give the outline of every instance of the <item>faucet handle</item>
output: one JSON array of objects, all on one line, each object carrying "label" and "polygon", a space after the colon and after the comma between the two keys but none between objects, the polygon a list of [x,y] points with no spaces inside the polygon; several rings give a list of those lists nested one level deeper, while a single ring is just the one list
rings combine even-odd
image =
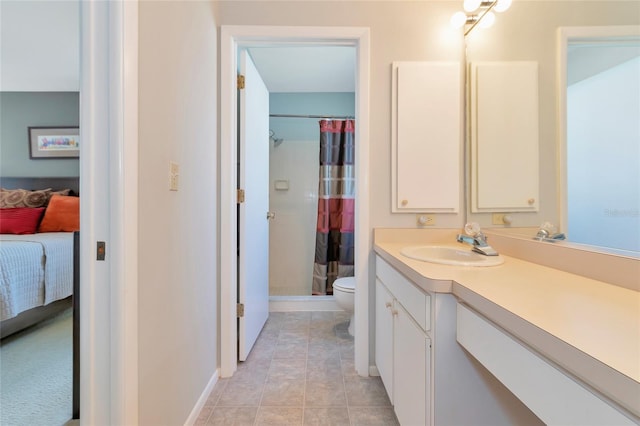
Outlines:
[{"label": "faucet handle", "polygon": [[546,221],[541,224],[538,231],[536,235],[537,238],[542,239],[548,238],[553,234],[556,232],[556,227],[550,222]]},{"label": "faucet handle", "polygon": [[540,225],[539,230],[534,238],[541,241],[562,240],[566,239],[566,235],[564,233],[558,232],[556,226],[549,222],[545,222]]},{"label": "faucet handle", "polygon": [[540,230],[543,230],[549,233],[550,234],[552,234],[556,232],[556,226],[551,223],[552,222],[544,221],[540,226]]},{"label": "faucet handle", "polygon": [[480,225],[476,222],[470,222],[466,224],[465,223],[464,229],[465,233],[470,236],[475,237],[481,234],[481,230]]}]

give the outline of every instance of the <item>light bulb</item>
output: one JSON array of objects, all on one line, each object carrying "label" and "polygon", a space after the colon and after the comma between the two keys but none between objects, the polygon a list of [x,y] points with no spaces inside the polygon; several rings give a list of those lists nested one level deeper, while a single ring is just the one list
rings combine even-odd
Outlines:
[{"label": "light bulb", "polygon": [[464,0],[463,5],[464,10],[468,12],[472,12],[479,8],[481,4],[481,0]]},{"label": "light bulb", "polygon": [[503,12],[505,11],[511,6],[512,0],[498,0],[496,4],[493,9],[497,12]]},{"label": "light bulb", "polygon": [[465,13],[459,11],[454,14],[450,19],[450,23],[453,28],[462,28],[465,24],[467,20],[467,17]]},{"label": "light bulb", "polygon": [[495,20],[495,16],[496,15],[491,12],[487,12],[482,18],[478,24],[480,28],[488,28],[492,26],[494,24]]}]

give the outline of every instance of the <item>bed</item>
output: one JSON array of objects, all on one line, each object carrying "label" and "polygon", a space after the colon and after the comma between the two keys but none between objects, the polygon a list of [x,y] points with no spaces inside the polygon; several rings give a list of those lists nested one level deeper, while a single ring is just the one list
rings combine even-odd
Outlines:
[{"label": "bed", "polygon": [[[0,201],[1,212],[0,237],[0,337],[4,338],[52,316],[72,306],[74,289],[74,267],[75,263],[74,236],[79,219],[78,214],[72,210],[78,208],[78,178],[11,178],[1,177],[0,184],[2,190]],[[16,209],[5,198],[15,195],[17,189],[27,190],[31,197],[42,196],[41,190],[48,198],[43,206],[32,207],[32,205],[16,204]],[[22,234],[23,215],[27,215],[27,221],[33,222],[40,211],[40,215],[35,233]],[[13,226],[13,218],[10,214],[20,215],[20,227]],[[68,220],[73,216],[73,224]],[[46,220],[47,228],[43,228]]]},{"label": "bed", "polygon": [[[36,178],[0,177],[0,207],[2,215],[0,221],[0,338],[5,338],[36,324],[72,307],[73,311],[73,332],[72,419],[80,419],[80,314],[79,292],[80,288],[79,235],[79,177]],[[36,233],[27,234],[7,233],[5,216],[5,208],[10,207],[14,199],[7,200],[7,190],[25,189],[36,194],[46,189],[47,202],[38,220]],[[44,225],[47,232],[39,232]],[[34,216],[27,208],[28,216]]]}]

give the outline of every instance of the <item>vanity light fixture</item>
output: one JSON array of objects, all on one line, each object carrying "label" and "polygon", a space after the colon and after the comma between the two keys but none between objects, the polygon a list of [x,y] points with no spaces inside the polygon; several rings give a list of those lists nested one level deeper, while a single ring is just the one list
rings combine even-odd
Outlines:
[{"label": "vanity light fixture", "polygon": [[464,0],[463,7],[464,11],[456,12],[451,18],[450,23],[455,28],[461,28],[466,26],[464,35],[469,34],[477,25],[481,28],[487,28],[493,25],[495,18],[493,11],[500,12],[506,11],[510,6],[513,0]]},{"label": "vanity light fixture", "polygon": [[465,12],[471,13],[477,10],[480,6],[482,2],[482,0],[464,0],[463,4],[463,8]]}]

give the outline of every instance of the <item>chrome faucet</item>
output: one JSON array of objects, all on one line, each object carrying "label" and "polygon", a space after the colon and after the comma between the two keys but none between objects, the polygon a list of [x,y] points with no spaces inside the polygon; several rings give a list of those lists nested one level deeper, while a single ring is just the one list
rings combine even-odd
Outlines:
[{"label": "chrome faucet", "polygon": [[493,248],[487,244],[485,235],[481,232],[478,223],[471,223],[466,225],[465,226],[465,231],[468,235],[462,234],[458,234],[456,238],[457,242],[468,244],[472,246],[472,251],[488,256],[497,256],[498,252]]},{"label": "chrome faucet", "polygon": [[555,232],[556,230],[555,226],[548,222],[546,222],[541,225],[534,239],[541,241],[554,241],[565,240],[566,238],[564,233]]},{"label": "chrome faucet", "polygon": [[543,230],[540,230],[536,235],[535,239],[542,241],[554,241],[565,240],[567,236],[563,233],[555,233],[551,234],[547,231]]}]

